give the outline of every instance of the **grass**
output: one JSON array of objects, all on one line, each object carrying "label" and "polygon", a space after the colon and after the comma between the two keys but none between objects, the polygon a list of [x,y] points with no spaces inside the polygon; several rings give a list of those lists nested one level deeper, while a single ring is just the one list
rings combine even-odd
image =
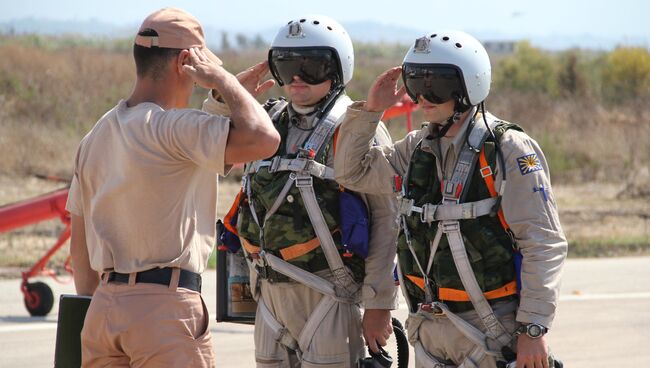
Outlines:
[{"label": "grass", "polygon": [[[503,82],[495,83],[487,103],[488,109],[500,118],[520,124],[542,147],[549,162],[561,213],[561,220],[570,242],[570,258],[628,254],[647,254],[650,205],[650,174],[650,112],[647,99],[640,97],[612,103],[601,98],[608,93],[585,93],[567,94],[509,90]],[[60,185],[33,179],[34,172],[69,177],[78,143],[101,115],[130,93],[135,73],[128,41],[44,38],[34,36],[12,37],[0,35],[0,127],[0,205],[31,197],[55,188]],[[21,231],[0,235],[0,266],[28,267],[54,242],[59,226],[54,222],[32,226]],[[364,99],[371,84],[378,75],[389,67],[401,64],[403,50],[401,45],[355,45],[356,53],[355,77],[346,90],[354,100]],[[236,73],[265,58],[265,51],[230,51],[219,55],[229,71]],[[232,174],[221,182],[218,212],[222,216],[230,206],[238,185],[238,173]],[[406,134],[403,117],[386,123],[395,140]],[[504,64],[494,59],[493,72],[496,80],[503,81]],[[192,97],[191,106],[199,108],[206,91],[197,89]],[[275,87],[260,98],[260,102],[282,92]],[[417,129],[424,118],[416,111],[412,121]],[[60,252],[53,260],[53,264],[62,264],[66,252]],[[621,197],[622,188],[633,195]],[[586,73],[596,75],[598,70],[587,70]]]},{"label": "grass", "polygon": [[596,258],[609,257],[632,256],[641,256],[650,255],[650,235],[623,237],[607,239],[583,239],[573,240],[569,242],[569,251],[568,256],[571,258]]}]

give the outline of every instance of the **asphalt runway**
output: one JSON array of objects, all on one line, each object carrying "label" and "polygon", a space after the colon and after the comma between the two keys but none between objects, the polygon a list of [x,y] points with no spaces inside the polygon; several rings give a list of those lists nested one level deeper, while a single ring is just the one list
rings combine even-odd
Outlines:
[{"label": "asphalt runway", "polygon": [[[557,317],[548,337],[551,348],[568,368],[629,367],[650,367],[650,257],[632,257],[628,258],[569,260],[566,264]],[[0,368],[27,367],[36,368],[53,366],[57,304],[48,317],[41,318],[30,317],[23,305],[22,295],[19,290],[20,280],[0,280]],[[254,367],[253,338],[252,327],[233,324],[218,324],[214,321],[211,326],[218,367]],[[215,272],[207,272],[204,276],[204,296],[213,315],[215,307]],[[54,288],[56,300],[61,293],[74,293],[72,284],[58,284],[50,279],[42,279]],[[405,305],[393,314],[404,322],[407,313]]]}]

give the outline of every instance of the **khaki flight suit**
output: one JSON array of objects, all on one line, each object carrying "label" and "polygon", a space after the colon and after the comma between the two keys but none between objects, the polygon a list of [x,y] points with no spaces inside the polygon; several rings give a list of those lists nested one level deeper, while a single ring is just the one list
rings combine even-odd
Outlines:
[{"label": "khaki flight suit", "polygon": [[[521,280],[522,284],[519,307],[513,303],[492,306],[505,328],[513,332],[517,323],[536,323],[551,328],[557,304],[562,268],[567,251],[567,242],[560,225],[557,208],[550,181],[548,165],[538,143],[523,132],[508,129],[501,138],[500,145],[506,168],[507,182],[501,203],[504,214],[523,256]],[[339,133],[334,167],[337,181],[348,188],[362,193],[385,194],[393,193],[394,175],[405,177],[411,156],[418,143],[422,140],[422,149],[435,155],[439,178],[451,177],[472,114],[465,120],[456,137],[444,137],[440,139],[425,139],[433,133],[430,124],[420,130],[411,132],[401,140],[393,144],[374,146],[370,144],[382,113],[364,111],[362,102],[357,102],[349,107]],[[419,326],[419,336],[426,349],[431,355],[458,365],[473,345],[443,316],[425,321]],[[459,314],[475,326],[484,330],[474,311]],[[502,184],[502,166],[498,163],[495,179],[495,185],[498,191]],[[479,367],[495,367],[494,358],[485,357]],[[536,157],[539,164],[531,166],[526,165],[526,157]],[[408,332],[412,340],[415,332],[412,325]]]},{"label": "khaki flight suit", "polygon": [[[272,338],[272,334],[261,320],[261,314],[257,313],[255,328],[255,349],[257,367],[354,367],[359,358],[364,356],[364,345],[361,328],[361,315],[359,306],[342,303],[338,303],[330,311],[319,325],[308,349],[301,352],[301,364],[295,355],[288,353],[286,349]],[[396,204],[391,196],[381,195],[361,195],[368,208],[371,227],[369,254],[365,261],[365,276],[361,292],[362,307],[366,309],[386,309],[391,310],[397,308],[397,290],[393,278],[393,272],[398,229]],[[285,327],[293,338],[297,340],[307,320],[323,295],[298,282],[271,283],[261,279],[259,294],[277,321]],[[295,124],[290,125],[285,144],[287,153],[295,153],[309,136],[314,119],[307,115],[311,110],[296,109],[297,114]],[[229,116],[230,110],[226,104],[217,101],[210,92],[202,108],[211,113]],[[385,127],[381,125],[373,134],[379,145],[390,144],[391,140]],[[334,158],[331,152],[326,164],[332,168]],[[327,278],[329,271],[320,271],[318,275]]]}]

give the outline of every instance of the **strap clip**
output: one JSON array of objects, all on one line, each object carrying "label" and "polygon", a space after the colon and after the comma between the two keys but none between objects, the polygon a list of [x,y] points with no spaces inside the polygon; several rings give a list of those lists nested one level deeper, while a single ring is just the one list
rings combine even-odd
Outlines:
[{"label": "strap clip", "polygon": [[295,185],[297,188],[306,187],[313,187],[313,177],[311,176],[296,176],[295,181]]},{"label": "strap clip", "polygon": [[460,231],[460,225],[458,221],[445,221],[441,223],[443,233],[447,233]]},{"label": "strap clip", "polygon": [[278,170],[281,160],[281,156],[276,156],[271,159],[270,164],[268,169],[269,173],[274,173]]},{"label": "strap clip", "polygon": [[432,314],[437,316],[442,315],[444,315],[444,311],[439,306],[434,303],[420,303],[419,305],[419,309],[424,312]]}]

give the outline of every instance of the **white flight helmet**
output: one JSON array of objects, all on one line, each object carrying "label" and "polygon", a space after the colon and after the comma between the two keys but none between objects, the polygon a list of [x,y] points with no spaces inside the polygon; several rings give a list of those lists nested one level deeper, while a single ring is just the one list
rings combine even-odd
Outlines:
[{"label": "white flight helmet", "polygon": [[354,66],[354,54],[352,41],[344,28],[336,21],[326,16],[320,15],[306,15],[288,22],[279,30],[271,44],[269,52],[269,63],[273,74],[281,86],[286,82],[279,77],[277,69],[272,64],[271,56],[274,50],[287,50],[294,49],[311,50],[326,49],[332,51],[336,60],[336,70],[334,72],[338,80],[336,82],[344,87],[352,78]]},{"label": "white flight helmet", "polygon": [[[459,94],[456,98],[463,110],[481,103],[488,96],[491,82],[491,66],[489,57],[485,49],[479,41],[470,35],[456,30],[444,30],[431,33],[423,37],[417,39],[404,58],[403,73],[404,81],[408,91],[408,87],[409,69],[412,77],[417,78],[419,68],[430,68],[434,74],[441,70],[438,76],[429,77],[427,82],[420,81],[420,89],[433,86],[434,92],[430,93],[434,100],[437,94],[440,101],[430,101],[438,104],[450,96],[446,95],[445,89],[452,89],[453,84],[450,80],[450,76],[445,74],[452,68],[458,71],[456,82],[460,86]],[[408,92],[411,99],[417,100],[416,94],[413,90]],[[438,92],[434,91],[436,86],[440,86]],[[413,85],[415,90],[418,85],[416,81]]]}]

